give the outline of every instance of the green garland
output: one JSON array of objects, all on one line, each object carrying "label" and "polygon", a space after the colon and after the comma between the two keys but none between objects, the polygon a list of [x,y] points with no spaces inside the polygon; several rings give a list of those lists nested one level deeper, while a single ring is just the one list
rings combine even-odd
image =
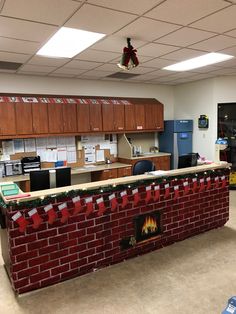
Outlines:
[{"label": "green garland", "polygon": [[1,197],[0,200],[0,207],[7,208],[14,210],[18,210],[26,208],[31,208],[45,206],[51,203],[59,202],[65,200],[70,199],[76,196],[81,196],[98,195],[102,193],[111,193],[128,189],[133,189],[142,186],[147,186],[151,184],[159,184],[166,183],[170,182],[174,180],[176,181],[186,179],[199,177],[200,178],[221,176],[225,174],[229,174],[230,170],[225,168],[224,169],[208,170],[203,172],[195,173],[190,173],[182,175],[172,176],[165,176],[158,178],[153,178],[142,180],[138,180],[130,183],[124,184],[102,186],[95,189],[83,189],[72,190],[58,194],[50,196],[46,196],[45,198],[38,198],[34,200],[30,201],[16,202],[18,201],[9,202],[7,205]]}]

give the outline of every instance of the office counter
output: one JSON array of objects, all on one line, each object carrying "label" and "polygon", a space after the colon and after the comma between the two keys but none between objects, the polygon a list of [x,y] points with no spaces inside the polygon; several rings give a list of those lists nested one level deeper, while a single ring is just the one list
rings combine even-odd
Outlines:
[{"label": "office counter", "polygon": [[229,164],[222,162],[221,163],[135,176],[112,179],[35,192],[19,194],[17,198],[9,200],[3,197],[1,204],[1,212],[3,216],[1,233],[2,253],[7,271],[14,291],[18,294],[48,286],[125,260],[163,247],[214,228],[222,227],[229,218],[229,191],[228,186]]}]

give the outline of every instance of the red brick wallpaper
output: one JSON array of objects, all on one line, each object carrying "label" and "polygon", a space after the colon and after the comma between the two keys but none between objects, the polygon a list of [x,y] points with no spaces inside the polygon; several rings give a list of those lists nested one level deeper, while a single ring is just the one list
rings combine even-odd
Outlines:
[{"label": "red brick wallpaper", "polygon": [[[189,179],[189,190],[183,187],[183,180],[170,182],[170,193],[165,199],[164,183],[160,184],[160,199],[156,201],[152,199],[146,204],[146,191],[144,186],[139,187],[140,200],[138,204],[134,206],[134,196],[131,189],[127,189],[128,199],[127,205],[122,209],[122,200],[120,196],[121,191],[115,192],[119,205],[115,210],[111,211],[108,197],[111,193],[103,193],[106,211],[98,217],[98,206],[95,202],[101,195],[93,196],[94,211],[86,217],[86,205],[82,196],[82,211],[76,215],[72,215],[74,205],[71,200],[67,200],[68,209],[71,215],[65,224],[60,221],[61,215],[57,206],[63,202],[52,204],[59,217],[50,226],[47,221],[47,214],[42,207],[38,208],[39,215],[44,220],[37,230],[32,227],[32,221],[27,214],[29,209],[20,210],[30,223],[24,233],[19,233],[17,224],[10,219],[15,212],[9,212],[7,216],[7,230],[9,237],[9,249],[11,262],[10,269],[13,289],[18,293],[22,293],[57,283],[70,278],[81,275],[106,266],[117,263],[129,258],[155,250],[214,228],[223,226],[229,218],[229,200],[228,177],[226,173],[226,184],[224,188],[220,180],[218,188],[212,177],[210,186],[205,183],[204,191],[199,191],[199,183],[197,191],[193,191],[192,179]],[[163,209],[163,234],[157,238],[136,244],[134,247],[121,251],[120,244],[121,238],[135,236],[133,218],[142,213],[151,212],[158,209]],[[179,184],[179,197],[175,199],[174,185]]]}]

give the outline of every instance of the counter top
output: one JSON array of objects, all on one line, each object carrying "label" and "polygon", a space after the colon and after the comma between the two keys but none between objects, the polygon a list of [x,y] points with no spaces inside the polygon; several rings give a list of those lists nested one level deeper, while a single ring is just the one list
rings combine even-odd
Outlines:
[{"label": "counter top", "polygon": [[129,158],[132,160],[139,159],[144,159],[156,157],[171,156],[171,155],[172,154],[163,152],[160,152],[156,153],[145,153],[140,155],[140,156],[133,157]]},{"label": "counter top", "polygon": [[[85,190],[94,189],[105,186],[113,185],[126,184],[141,180],[147,180],[151,178],[151,177],[156,178],[166,176],[174,176],[183,175],[189,173],[189,174],[199,172],[216,169],[221,169],[230,167],[230,164],[226,162],[218,162],[220,163],[215,163],[186,168],[166,171],[162,171],[161,174],[146,174],[133,176],[129,176],[120,178],[112,179],[101,181],[86,183],[76,185],[50,189],[46,190],[31,192],[25,197],[20,198],[20,194],[15,198],[18,202],[31,200],[42,197],[59,194],[64,192],[68,192],[71,190],[78,190],[76,189]],[[110,167],[115,164],[107,165],[107,169],[111,169]],[[5,204],[9,202],[3,197]],[[127,166],[129,165],[124,165]]]},{"label": "counter top", "polygon": [[[131,167],[131,165],[117,162],[111,164],[91,165],[87,165],[83,167],[72,168],[71,171],[71,175],[75,175],[80,174],[106,170],[113,169],[123,168],[127,167]],[[21,175],[9,176],[1,178],[0,179],[1,182],[10,182],[8,183],[15,182],[19,182],[26,181],[30,180],[29,175],[30,174],[24,174],[26,175]],[[42,170],[46,169],[48,168],[42,168]],[[52,169],[57,169],[55,168],[49,168]]]}]

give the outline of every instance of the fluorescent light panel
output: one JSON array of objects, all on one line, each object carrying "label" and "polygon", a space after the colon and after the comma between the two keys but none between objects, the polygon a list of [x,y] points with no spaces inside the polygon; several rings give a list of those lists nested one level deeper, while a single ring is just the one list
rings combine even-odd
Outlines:
[{"label": "fluorescent light panel", "polygon": [[228,60],[232,58],[234,58],[235,57],[230,55],[219,53],[209,53],[204,55],[174,64],[163,68],[164,70],[177,71],[185,71],[194,69],[217,63]]},{"label": "fluorescent light panel", "polygon": [[37,55],[52,57],[58,57],[71,58],[73,57],[87,48],[105,36],[105,34],[86,31],[78,29],[71,28],[65,27],[61,27],[50,39],[37,53]]}]

